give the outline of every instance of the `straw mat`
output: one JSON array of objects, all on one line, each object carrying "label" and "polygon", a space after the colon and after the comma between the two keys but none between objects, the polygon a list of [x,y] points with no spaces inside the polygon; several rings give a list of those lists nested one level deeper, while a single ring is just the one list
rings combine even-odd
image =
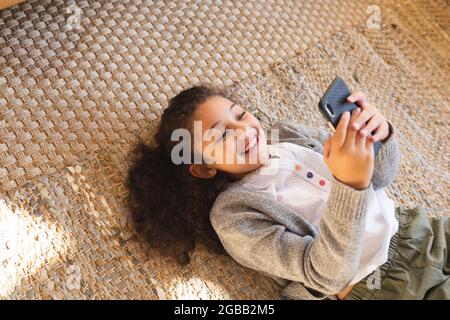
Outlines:
[{"label": "straw mat", "polygon": [[183,268],[153,253],[134,236],[128,213],[122,202],[126,193],[123,184],[128,164],[127,154],[140,135],[149,140],[168,99],[182,89],[203,80],[224,85],[235,100],[249,107],[265,126],[284,118],[294,119],[306,125],[328,128],[317,108],[318,100],[335,75],[339,74],[353,90],[362,90],[395,127],[402,153],[401,167],[395,182],[386,189],[397,205],[424,207],[431,216],[449,215],[448,139],[449,135],[449,54],[450,8],[445,0],[387,1],[375,2],[381,14],[380,26],[368,18],[368,7],[373,1],[306,1],[224,2],[219,5],[212,1],[163,3],[151,1],[120,1],[77,1],[82,29],[67,29],[68,10],[66,1],[30,1],[0,12],[0,185],[0,297],[18,299],[179,299],[263,299],[278,298],[278,287],[271,279],[237,264],[229,257],[210,254],[201,246],[195,250],[191,264]]}]

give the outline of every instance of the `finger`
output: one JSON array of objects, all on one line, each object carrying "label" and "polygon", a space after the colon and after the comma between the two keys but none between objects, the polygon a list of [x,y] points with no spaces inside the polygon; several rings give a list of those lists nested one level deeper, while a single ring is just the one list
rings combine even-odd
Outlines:
[{"label": "finger", "polygon": [[361,108],[362,110],[369,109],[369,103],[367,102],[365,94],[361,92],[356,92],[352,94],[347,98],[348,101],[353,102]]},{"label": "finger", "polygon": [[389,132],[389,127],[387,123],[387,122],[384,121],[379,127],[375,129],[375,132],[370,138],[374,143],[378,141],[379,140],[381,136],[387,136],[387,135]]},{"label": "finger", "polygon": [[369,109],[363,109],[361,113],[359,114],[358,119],[357,119],[352,123],[353,129],[354,127],[357,131],[358,130],[373,116],[373,110]]},{"label": "finger", "polygon": [[346,144],[349,146],[355,146],[355,139],[357,135],[357,130],[353,128],[352,128],[351,124],[358,118],[360,111],[361,113],[360,108],[356,108],[352,110],[352,114],[348,128],[346,140]]},{"label": "finger", "polygon": [[347,99],[348,101],[353,103],[356,102],[360,102],[364,104],[366,101],[366,97],[364,93],[359,91],[357,91],[348,96]]},{"label": "finger", "polygon": [[379,115],[374,115],[366,125],[362,127],[360,131],[359,132],[361,135],[370,136],[371,132],[376,129],[382,124],[383,120],[383,118]]},{"label": "finger", "polygon": [[367,151],[372,151],[373,153],[373,145],[374,145],[373,141],[370,141],[372,140],[367,138],[367,137],[363,137],[365,138],[365,147]]},{"label": "finger", "polygon": [[365,150],[366,146],[366,142],[367,138],[366,136],[362,136],[358,134],[356,138],[355,145],[355,147],[358,151],[363,152]]},{"label": "finger", "polygon": [[374,148],[374,144],[370,139],[366,139],[366,148],[367,152],[369,152],[371,156],[372,160],[375,156]]},{"label": "finger", "polygon": [[339,120],[338,126],[337,126],[335,134],[333,136],[333,146],[340,147],[345,143],[347,131],[348,123],[349,125],[350,113],[346,110],[341,116]]}]

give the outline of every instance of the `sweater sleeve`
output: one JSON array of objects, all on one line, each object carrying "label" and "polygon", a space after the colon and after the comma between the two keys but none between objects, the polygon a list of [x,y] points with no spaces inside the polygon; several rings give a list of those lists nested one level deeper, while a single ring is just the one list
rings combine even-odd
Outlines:
[{"label": "sweater sleeve", "polygon": [[[272,275],[293,281],[301,282],[304,286],[325,295],[334,295],[341,291],[350,283],[357,271],[361,255],[363,228],[365,221],[369,190],[372,186],[362,190],[358,190],[344,184],[333,178],[331,191],[327,203],[326,210],[320,222],[320,231],[315,238],[310,235],[302,236],[287,226],[281,224],[268,215],[243,204],[248,202],[244,199],[240,202],[238,198],[246,195],[233,194],[217,200],[211,212],[211,222],[227,252],[237,261],[243,265]],[[272,212],[280,212],[275,207]]]},{"label": "sweater sleeve", "polygon": [[[401,155],[400,149],[397,140],[397,135],[392,124],[388,120],[389,130],[389,137],[382,142],[382,146],[378,154],[375,158],[373,175],[371,180],[375,190],[377,189],[386,187],[393,182],[397,174],[400,165]],[[333,135],[332,131],[321,128],[312,126],[305,126],[293,120],[281,120],[272,127],[279,130],[278,136],[280,141],[290,142],[300,144],[305,138],[312,138],[320,142],[321,146],[326,140]]]},{"label": "sweater sleeve", "polygon": [[400,166],[401,156],[401,152],[397,141],[396,132],[392,124],[388,120],[389,130],[389,134],[388,138],[382,141],[382,146],[380,150],[378,155],[375,157],[374,170],[372,181],[375,189],[383,188],[388,186],[394,181]]}]

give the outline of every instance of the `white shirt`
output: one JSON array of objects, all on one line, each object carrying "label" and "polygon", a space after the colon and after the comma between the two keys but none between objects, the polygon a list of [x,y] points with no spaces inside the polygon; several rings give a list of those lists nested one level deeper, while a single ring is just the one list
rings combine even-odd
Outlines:
[{"label": "white shirt", "polygon": [[[323,160],[323,155],[306,147],[287,142],[273,144],[268,146],[271,157],[263,166],[244,177],[242,182],[246,187],[263,192],[274,199],[283,203],[299,213],[319,231],[319,224],[321,217],[325,210],[331,187],[332,174]],[[366,224],[364,229],[363,244],[359,268],[357,273],[350,284],[356,283],[372,272],[378,267],[387,261],[390,241],[392,237],[398,230],[398,222],[395,217],[395,204],[386,194],[384,188],[375,189],[371,188],[369,192]]]}]

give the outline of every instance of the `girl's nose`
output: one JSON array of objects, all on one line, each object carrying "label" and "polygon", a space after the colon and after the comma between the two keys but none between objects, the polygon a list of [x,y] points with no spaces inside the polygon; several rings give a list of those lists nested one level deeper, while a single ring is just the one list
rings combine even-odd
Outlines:
[{"label": "girl's nose", "polygon": [[245,147],[255,135],[254,130],[254,129],[248,126],[245,127],[236,129],[236,142],[240,145],[242,145],[242,148],[245,149]]},{"label": "girl's nose", "polygon": [[249,126],[244,126],[243,125],[239,126],[235,127],[237,128],[233,128],[235,132],[235,136],[239,139],[244,139],[249,136],[251,132],[251,128],[247,127]]},{"label": "girl's nose", "polygon": [[229,126],[230,128],[236,130],[240,129],[244,131],[245,131],[245,130],[248,125],[245,123],[241,121],[234,121],[229,124]]}]

